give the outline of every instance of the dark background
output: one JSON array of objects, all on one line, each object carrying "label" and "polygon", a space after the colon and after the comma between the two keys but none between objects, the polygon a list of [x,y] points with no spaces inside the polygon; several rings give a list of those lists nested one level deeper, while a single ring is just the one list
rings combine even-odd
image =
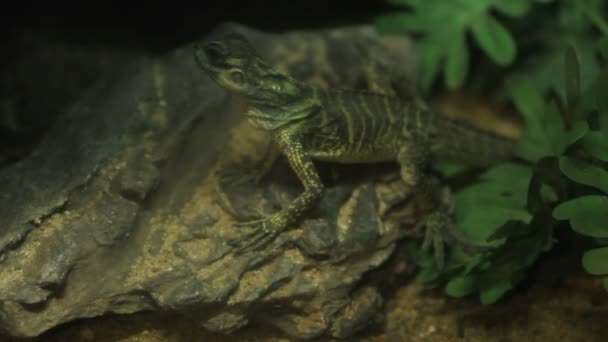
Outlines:
[{"label": "dark background", "polygon": [[26,2],[5,4],[0,12],[0,37],[3,41],[0,56],[0,168],[26,157],[40,140],[57,115],[81,96],[81,90],[93,84],[103,75],[117,70],[106,66],[119,60],[113,56],[120,54],[153,54],[162,53],[199,39],[222,22],[237,22],[260,30],[276,32],[291,30],[318,29],[349,25],[371,24],[374,17],[392,9],[384,0],[349,1],[337,0],[311,0],[307,1],[279,0],[254,1],[237,0],[201,1],[187,3],[168,1],[158,3],[112,2],[92,1],[68,3],[57,2],[37,3]]},{"label": "dark background", "polygon": [[86,2],[60,6],[56,4],[35,5],[11,8],[7,7],[2,12],[2,31],[5,36],[5,42],[10,42],[21,31],[25,29],[51,30],[84,44],[110,44],[159,49],[167,48],[197,38],[223,21],[234,21],[261,29],[272,31],[340,26],[354,24],[369,23],[374,16],[391,8],[384,0],[349,1],[339,0],[312,0],[308,1],[288,0],[271,0],[261,1],[229,0],[203,1],[184,3],[167,1],[159,3],[136,4],[125,0],[121,6],[111,2]]}]

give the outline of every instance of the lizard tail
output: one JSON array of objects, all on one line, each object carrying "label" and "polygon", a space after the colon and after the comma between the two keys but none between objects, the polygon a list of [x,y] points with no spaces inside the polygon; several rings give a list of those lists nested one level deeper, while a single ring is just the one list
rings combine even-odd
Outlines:
[{"label": "lizard tail", "polygon": [[444,115],[435,123],[438,131],[434,146],[434,152],[438,157],[448,160],[467,163],[473,166],[487,166],[510,159],[513,155],[512,153],[516,140],[478,127],[467,121],[461,119],[450,117]]}]

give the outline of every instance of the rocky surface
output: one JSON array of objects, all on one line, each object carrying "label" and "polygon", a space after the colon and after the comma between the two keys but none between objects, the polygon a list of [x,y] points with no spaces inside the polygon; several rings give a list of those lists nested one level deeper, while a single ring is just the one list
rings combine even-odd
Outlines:
[{"label": "rocky surface", "polygon": [[[192,320],[196,325],[213,332],[230,333],[250,324],[273,326],[293,337],[306,338],[325,336],[345,338],[382,319],[384,301],[378,283],[365,278],[367,273],[383,266],[393,255],[405,227],[396,222],[414,222],[419,205],[406,201],[396,209],[394,200],[406,192],[397,181],[389,181],[396,169],[390,165],[346,166],[319,165],[329,189],[315,212],[262,250],[236,256],[227,241],[238,236],[239,230],[233,226],[234,221],[260,211],[274,211],[300,191],[299,182],[282,159],[259,185],[222,183],[227,170],[238,169],[261,154],[269,139],[242,121],[242,107],[198,70],[192,58],[192,46],[185,46],[159,58],[134,54],[117,60],[104,77],[100,77],[67,108],[58,113],[45,136],[27,157],[0,169],[0,328],[13,336],[36,336],[64,322],[111,313],[128,314],[143,311],[177,314]],[[407,40],[376,37],[369,28],[349,28],[309,33],[266,34],[228,23],[206,38],[235,30],[247,35],[264,56],[296,77],[323,86],[365,87],[367,83],[363,73],[371,55],[362,52],[363,45],[398,75],[410,78],[415,64]],[[388,278],[410,273],[403,261],[387,271]]]}]

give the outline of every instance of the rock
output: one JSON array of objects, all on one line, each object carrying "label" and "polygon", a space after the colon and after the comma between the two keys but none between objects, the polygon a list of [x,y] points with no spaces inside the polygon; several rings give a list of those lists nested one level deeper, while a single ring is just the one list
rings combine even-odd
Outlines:
[{"label": "rock", "polygon": [[[263,250],[236,255],[227,241],[240,235],[232,223],[261,211],[275,211],[301,191],[300,184],[284,160],[280,160],[258,186],[248,182],[239,185],[222,182],[222,174],[248,157],[254,159],[268,145],[268,137],[243,122],[240,106],[195,66],[190,44],[161,57],[128,56],[66,110],[59,113],[44,138],[27,157],[0,170],[0,329],[14,336],[36,336],[64,322],[111,313],[127,314],[145,310],[182,313],[208,330],[230,333],[248,324],[271,324],[297,339],[324,336],[347,338],[382,316],[383,298],[377,283],[367,283],[365,273],[382,267],[392,255],[404,229],[395,218],[385,214],[394,204],[384,200],[391,185],[376,175],[395,172],[392,166],[345,166],[319,165],[329,189],[318,207],[295,227],[281,234]],[[235,24],[224,24],[206,39],[230,31],[239,31],[250,38],[264,56],[297,77],[321,86],[361,87],[367,84],[362,71],[367,56],[360,51],[363,45],[384,61],[391,61],[397,73],[412,78],[414,61],[407,39],[377,38],[371,29],[356,27],[309,33],[266,34]]]}]

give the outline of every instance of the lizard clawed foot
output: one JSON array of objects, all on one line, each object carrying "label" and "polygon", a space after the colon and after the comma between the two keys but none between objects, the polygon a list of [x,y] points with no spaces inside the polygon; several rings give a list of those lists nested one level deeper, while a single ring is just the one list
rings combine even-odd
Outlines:
[{"label": "lizard clawed foot", "polygon": [[279,226],[273,218],[273,216],[268,216],[259,219],[245,222],[239,222],[235,223],[235,227],[242,227],[239,237],[229,240],[228,244],[234,247],[236,254],[240,254],[259,249],[271,241],[282,231],[282,227]]},{"label": "lizard clawed foot", "polygon": [[428,215],[426,219],[414,227],[413,232],[409,235],[424,235],[422,247],[424,251],[429,251],[432,246],[436,266],[439,272],[443,272],[445,265],[445,259],[446,245],[462,249],[465,253],[485,253],[493,248],[490,246],[478,245],[468,241],[464,235],[454,225],[450,215],[446,210],[437,210]]}]

